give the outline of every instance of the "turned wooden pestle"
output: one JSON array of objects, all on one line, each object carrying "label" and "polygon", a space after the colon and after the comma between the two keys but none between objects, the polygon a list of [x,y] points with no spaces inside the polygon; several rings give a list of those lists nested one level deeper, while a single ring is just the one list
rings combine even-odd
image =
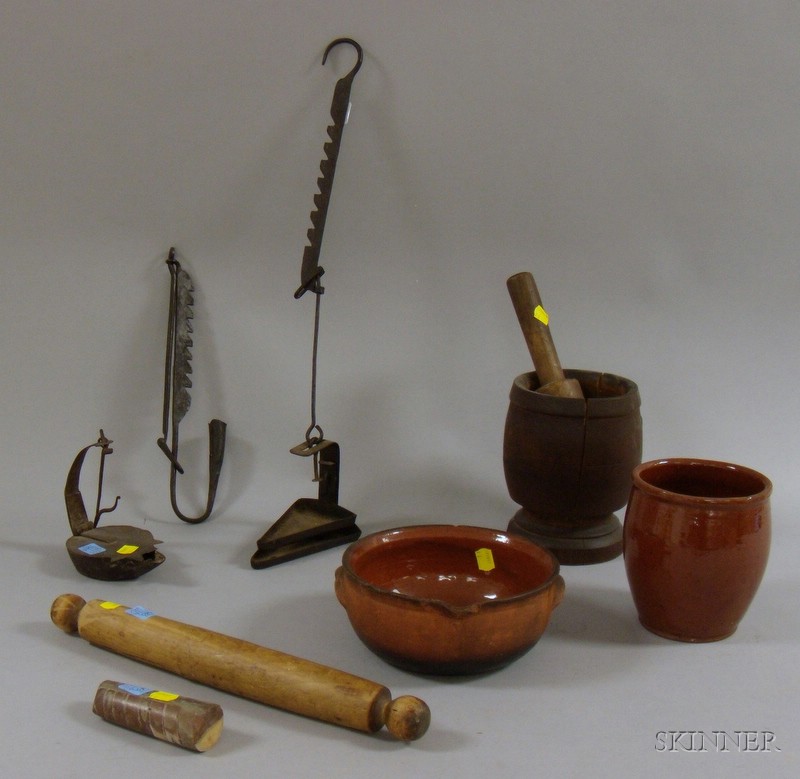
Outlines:
[{"label": "turned wooden pestle", "polygon": [[540,381],[537,391],[545,394],[562,397],[584,399],[580,384],[576,379],[565,378],[553,341],[548,322],[549,318],[542,305],[538,289],[532,275],[528,272],[522,272],[509,277],[506,283],[522,331]]}]

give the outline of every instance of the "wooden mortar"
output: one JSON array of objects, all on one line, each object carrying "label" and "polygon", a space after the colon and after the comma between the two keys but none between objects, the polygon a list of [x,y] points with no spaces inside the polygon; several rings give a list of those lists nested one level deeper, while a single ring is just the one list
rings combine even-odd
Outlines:
[{"label": "wooden mortar", "polygon": [[549,549],[562,564],[589,564],[613,559],[622,553],[622,525],[613,512],[625,505],[630,490],[632,469],[642,461],[642,429],[637,384],[623,377],[590,371],[564,370],[558,359],[549,326],[549,318],[531,273],[523,272],[511,276],[506,284],[536,371],[517,376],[512,387],[504,435],[504,471],[511,498],[522,506],[509,523],[508,531],[523,535]]},{"label": "wooden mortar", "polygon": [[540,380],[535,372],[518,375],[512,386],[504,433],[503,457],[505,478],[511,498],[522,506],[509,523],[508,532],[519,533],[548,548],[562,564],[598,563],[618,557],[622,551],[622,525],[613,512],[626,504],[631,485],[633,468],[642,461],[642,426],[638,388],[634,382],[620,376],[589,371],[566,370],[566,377],[578,381],[586,400],[551,396],[539,392]]}]

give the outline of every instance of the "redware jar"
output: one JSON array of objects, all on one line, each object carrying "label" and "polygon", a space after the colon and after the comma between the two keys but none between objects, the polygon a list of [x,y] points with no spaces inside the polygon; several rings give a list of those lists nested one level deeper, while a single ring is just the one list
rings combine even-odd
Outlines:
[{"label": "redware jar", "polygon": [[674,640],[700,642],[721,640],[734,633],[757,591],[767,564],[771,534],[770,499],[772,484],[768,478],[750,468],[725,462],[684,458],[644,462],[633,470],[633,484],[626,512],[623,533],[623,552],[627,576],[640,621],[651,632]]}]

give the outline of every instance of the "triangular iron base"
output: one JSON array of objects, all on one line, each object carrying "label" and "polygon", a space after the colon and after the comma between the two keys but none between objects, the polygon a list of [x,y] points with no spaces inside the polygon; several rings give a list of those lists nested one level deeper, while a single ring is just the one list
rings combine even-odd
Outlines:
[{"label": "triangular iron base", "polygon": [[360,537],[361,532],[355,523],[356,515],[343,507],[311,498],[300,498],[264,533],[257,543],[258,548],[251,558],[251,566],[255,569],[261,569],[356,540]]}]

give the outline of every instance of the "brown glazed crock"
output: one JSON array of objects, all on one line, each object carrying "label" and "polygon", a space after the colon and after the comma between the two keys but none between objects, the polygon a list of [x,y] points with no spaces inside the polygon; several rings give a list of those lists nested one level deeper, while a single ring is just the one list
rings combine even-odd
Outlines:
[{"label": "brown glazed crock", "polygon": [[[482,673],[505,666],[528,651],[544,633],[552,611],[563,598],[564,582],[559,573],[559,563],[549,551],[521,537],[486,528],[452,525],[421,525],[393,529],[365,536],[345,549],[341,565],[335,573],[335,591],[355,631],[364,644],[389,663],[413,672],[448,675]],[[476,551],[490,549],[494,568],[483,570]]]},{"label": "brown glazed crock", "polygon": [[669,639],[692,642],[706,642],[724,639],[734,633],[757,591],[767,564],[771,530],[770,499],[772,485],[767,477],[747,467],[724,462],[686,458],[647,461],[634,469],[632,487],[624,522],[624,560],[629,583],[641,624],[652,632]]}]

